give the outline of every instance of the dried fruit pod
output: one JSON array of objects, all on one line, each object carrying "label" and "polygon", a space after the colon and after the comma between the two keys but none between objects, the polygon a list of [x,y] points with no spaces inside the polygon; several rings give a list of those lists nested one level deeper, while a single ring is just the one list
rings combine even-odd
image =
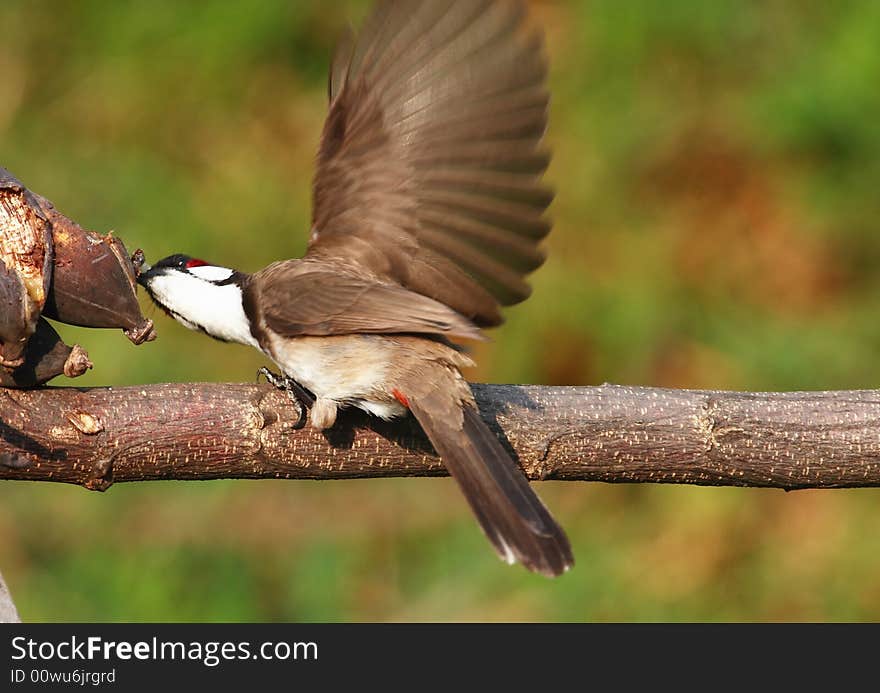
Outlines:
[{"label": "dried fruit pod", "polygon": [[6,369],[18,367],[23,361],[27,341],[34,332],[47,297],[51,276],[53,253],[51,228],[37,198],[6,170],[0,167],[0,256],[3,266],[0,278],[0,363]]},{"label": "dried fruit pod", "polygon": [[93,366],[86,352],[79,345],[69,346],[63,342],[57,333],[45,319],[39,319],[35,332],[28,341],[22,364],[13,370],[0,369],[0,386],[22,388],[40,385],[57,376],[63,374],[71,378],[80,376]]},{"label": "dried fruit pod", "polygon": [[86,327],[101,328],[122,328],[133,342],[138,344],[155,338],[151,321],[142,315],[136,294],[136,273],[122,240],[110,234],[103,236],[86,230],[58,212],[48,200],[39,198],[44,212],[51,223],[55,258],[54,273],[44,311],[45,315],[65,323]]}]

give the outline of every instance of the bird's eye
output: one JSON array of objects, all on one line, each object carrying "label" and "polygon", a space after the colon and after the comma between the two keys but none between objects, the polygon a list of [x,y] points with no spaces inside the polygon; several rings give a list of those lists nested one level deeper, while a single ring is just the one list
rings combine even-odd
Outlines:
[{"label": "bird's eye", "polygon": [[186,260],[184,267],[189,268],[193,268],[197,267],[206,266],[208,263],[200,259],[195,259],[194,258]]}]

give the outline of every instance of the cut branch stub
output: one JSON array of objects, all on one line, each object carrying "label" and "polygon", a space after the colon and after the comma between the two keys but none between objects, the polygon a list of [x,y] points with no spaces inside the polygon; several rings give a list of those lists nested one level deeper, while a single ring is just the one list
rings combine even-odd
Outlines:
[{"label": "cut branch stub", "polygon": [[28,342],[22,365],[12,369],[0,368],[0,385],[7,387],[33,387],[42,384],[59,375],[75,378],[83,374],[93,366],[86,351],[78,345],[70,346],[64,343],[58,334],[46,320],[41,318],[38,322],[35,333]]},{"label": "cut branch stub", "polygon": [[135,269],[121,240],[111,234],[104,236],[88,231],[58,212],[47,199],[39,198],[43,208],[52,224],[55,254],[54,275],[44,313],[49,317],[74,325],[97,328],[121,328],[135,344],[155,339],[152,323],[141,314],[136,294],[137,285]]},{"label": "cut branch stub", "polygon": [[0,281],[0,365],[7,369],[17,368],[25,361],[25,352],[28,340],[35,330],[46,300],[50,284],[53,253],[50,226],[35,197],[5,169],[0,168],[0,259],[3,265]]},{"label": "cut branch stub", "polygon": [[20,366],[24,360],[23,355],[24,348],[31,333],[30,318],[32,305],[21,277],[14,269],[9,269],[4,261],[0,258],[0,362],[3,366],[0,372]]},{"label": "cut branch stub", "polygon": [[135,345],[155,338],[153,323],[142,315],[137,299],[136,269],[121,240],[111,234],[102,236],[84,229],[56,210],[50,201],[31,192],[9,172],[0,167],[0,385],[10,387],[33,387],[61,374],[76,378],[92,366],[85,351],[77,345],[67,346],[41,316],[84,327],[121,328]]}]

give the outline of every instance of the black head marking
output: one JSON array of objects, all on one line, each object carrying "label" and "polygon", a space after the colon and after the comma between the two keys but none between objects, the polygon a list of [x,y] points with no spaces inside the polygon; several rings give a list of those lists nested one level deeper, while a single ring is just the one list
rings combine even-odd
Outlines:
[{"label": "black head marking", "polygon": [[186,269],[194,267],[204,266],[210,264],[202,260],[183,254],[173,254],[158,261],[154,266],[157,268],[169,268]]}]

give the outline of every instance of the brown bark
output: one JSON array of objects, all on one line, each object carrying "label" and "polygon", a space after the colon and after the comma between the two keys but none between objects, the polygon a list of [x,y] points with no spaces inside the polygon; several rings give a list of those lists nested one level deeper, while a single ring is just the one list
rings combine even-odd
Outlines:
[{"label": "brown bark", "polygon": [[[530,478],[616,482],[649,482],[778,487],[783,489],[880,486],[880,391],[788,393],[740,393],[613,386],[569,387],[474,385],[483,416],[510,447]],[[266,384],[163,384],[141,387],[73,389],[0,390],[0,479],[56,481],[79,484],[94,490],[105,490],[113,482],[166,479],[267,478],[336,478],[444,475],[443,467],[413,420],[388,424],[348,410],[327,434],[293,428],[298,415],[287,395]]]},{"label": "brown bark", "polygon": [[134,344],[155,339],[152,321],[144,318],[138,305],[136,276],[138,271],[120,239],[112,234],[103,236],[87,230],[56,210],[50,201],[29,190],[8,171],[0,167],[0,368],[0,385],[12,387],[30,387],[62,374],[75,378],[91,366],[82,347],[65,345],[41,316],[78,326],[101,328],[120,327]]}]

